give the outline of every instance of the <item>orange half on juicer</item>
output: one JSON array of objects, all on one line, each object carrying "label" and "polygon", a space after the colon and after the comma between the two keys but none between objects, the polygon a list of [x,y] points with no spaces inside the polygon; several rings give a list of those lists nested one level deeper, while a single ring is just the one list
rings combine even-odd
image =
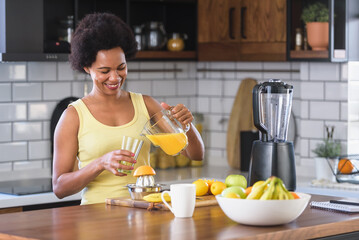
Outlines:
[{"label": "orange half on juicer", "polygon": [[154,169],[150,166],[146,165],[144,165],[139,167],[134,171],[133,176],[136,177],[137,177],[136,186],[139,187],[152,187],[156,184],[155,183],[153,176],[157,174],[156,173]]}]

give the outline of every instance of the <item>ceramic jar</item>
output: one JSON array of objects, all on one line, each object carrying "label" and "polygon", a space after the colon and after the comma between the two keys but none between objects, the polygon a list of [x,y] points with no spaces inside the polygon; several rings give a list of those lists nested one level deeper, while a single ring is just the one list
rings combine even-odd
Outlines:
[{"label": "ceramic jar", "polygon": [[170,38],[167,43],[167,49],[170,51],[181,51],[183,50],[185,46],[184,41],[180,34],[178,33],[172,33]]}]

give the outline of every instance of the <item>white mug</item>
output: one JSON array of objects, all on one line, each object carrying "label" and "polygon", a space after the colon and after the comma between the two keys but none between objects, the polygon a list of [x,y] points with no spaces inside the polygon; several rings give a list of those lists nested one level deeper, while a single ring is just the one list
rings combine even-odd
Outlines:
[{"label": "white mug", "polygon": [[[171,211],[175,216],[176,217],[181,218],[192,217],[194,211],[196,198],[196,189],[194,184],[174,184],[170,186],[170,191],[163,191],[161,195],[161,198],[164,203]],[[171,198],[171,206],[165,201],[164,196],[165,192],[169,194]]]}]

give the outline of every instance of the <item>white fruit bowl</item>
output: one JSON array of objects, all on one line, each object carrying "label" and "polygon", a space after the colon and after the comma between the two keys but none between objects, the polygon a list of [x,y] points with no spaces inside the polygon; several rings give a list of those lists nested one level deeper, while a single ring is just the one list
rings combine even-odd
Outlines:
[{"label": "white fruit bowl", "polygon": [[308,204],[311,197],[309,194],[297,193],[300,199],[286,200],[252,200],[231,198],[227,198],[217,195],[216,198],[221,208],[228,218],[238,223],[249,225],[262,226],[279,225],[288,223],[294,220],[300,216]]}]

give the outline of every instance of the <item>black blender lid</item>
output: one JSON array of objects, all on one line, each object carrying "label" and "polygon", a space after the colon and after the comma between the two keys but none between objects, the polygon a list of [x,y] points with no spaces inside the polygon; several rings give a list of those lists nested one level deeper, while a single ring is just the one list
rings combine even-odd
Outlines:
[{"label": "black blender lid", "polygon": [[274,93],[285,93],[292,92],[293,90],[293,86],[285,83],[283,82],[279,79],[270,79],[270,80],[261,84],[263,87],[263,92],[265,93],[269,92]]}]

